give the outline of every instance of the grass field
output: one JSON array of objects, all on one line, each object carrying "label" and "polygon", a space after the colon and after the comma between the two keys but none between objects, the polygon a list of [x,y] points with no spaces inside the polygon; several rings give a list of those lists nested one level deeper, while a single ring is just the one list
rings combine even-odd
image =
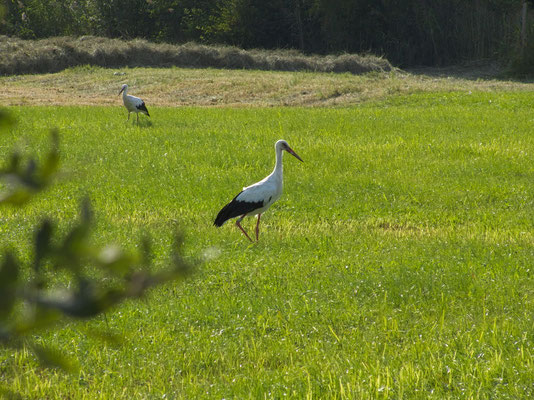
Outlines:
[{"label": "grass field", "polygon": [[420,69],[411,73],[397,70],[385,73],[372,72],[367,74],[292,72],[246,70],[163,68],[125,68],[109,69],[90,66],[81,66],[50,74],[0,76],[0,105],[89,105],[104,106],[121,104],[121,100],[117,95],[123,83],[128,83],[130,92],[144,99],[149,107],[201,106],[206,107],[281,107],[289,106],[308,107],[346,107],[374,101],[382,101],[394,96],[441,92],[517,92],[534,91],[534,82],[524,82],[498,79],[499,73],[491,68],[464,68]]},{"label": "grass field", "polygon": [[[534,278],[532,272],[534,256],[534,120],[532,91],[435,91],[393,95],[351,107],[336,108],[262,107],[253,108],[149,107],[152,119],[143,118],[140,126],[127,122],[122,107],[70,106],[11,106],[19,122],[14,132],[1,136],[2,153],[14,148],[27,152],[48,148],[48,129],[58,127],[61,133],[62,175],[58,183],[23,210],[3,208],[0,215],[0,242],[19,248],[19,257],[29,260],[31,227],[45,214],[55,216],[64,228],[77,216],[80,199],[88,193],[96,212],[95,242],[116,242],[131,248],[145,230],[153,236],[157,263],[165,259],[174,225],[185,229],[187,256],[205,259],[189,279],[157,288],[143,301],[123,304],[104,318],[82,323],[70,323],[61,330],[42,334],[39,339],[80,360],[81,373],[72,375],[39,367],[31,354],[0,352],[0,378],[3,385],[29,398],[123,399],[202,398],[293,398],[297,399],[530,398],[534,397]],[[273,143],[284,137],[305,162],[285,157],[285,194],[262,219],[262,235],[258,244],[250,244],[232,223],[217,229],[212,224],[217,211],[243,187],[264,177],[274,167]],[[91,336],[90,331],[107,327],[126,338],[124,345],[115,348]],[[252,219],[243,223],[252,230]]]}]

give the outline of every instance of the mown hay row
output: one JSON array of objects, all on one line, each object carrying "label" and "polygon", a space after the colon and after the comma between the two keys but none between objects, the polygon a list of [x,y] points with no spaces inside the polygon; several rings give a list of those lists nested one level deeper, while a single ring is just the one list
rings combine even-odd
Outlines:
[{"label": "mown hay row", "polygon": [[58,37],[32,41],[4,36],[0,36],[0,75],[58,72],[66,68],[82,65],[91,65],[114,68],[123,67],[167,67],[172,66],[198,68],[255,69],[264,70],[335,72],[346,72],[358,74],[374,71],[389,71],[394,68],[386,59],[371,55],[344,54],[337,56],[308,56],[298,52],[289,50],[283,51],[253,50],[248,51],[226,46],[208,46],[191,43],[180,45],[158,44],[139,39],[128,41],[89,36],[79,37]]}]

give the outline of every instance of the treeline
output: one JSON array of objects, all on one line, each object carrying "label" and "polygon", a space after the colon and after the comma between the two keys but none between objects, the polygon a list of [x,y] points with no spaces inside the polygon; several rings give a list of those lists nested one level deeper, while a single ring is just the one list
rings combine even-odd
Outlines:
[{"label": "treeline", "polygon": [[[295,48],[307,53],[323,54],[341,52],[361,53],[370,52],[384,56],[399,66],[418,65],[442,65],[473,59],[507,57],[519,52],[521,29],[521,12],[524,0],[7,0],[7,11],[0,29],[0,33],[29,39],[68,35],[94,35],[115,38],[141,38],[160,42],[181,43],[192,41],[208,44],[226,44],[245,48]],[[529,0],[530,7],[534,8],[534,0]],[[532,30],[532,18],[528,28]]]}]

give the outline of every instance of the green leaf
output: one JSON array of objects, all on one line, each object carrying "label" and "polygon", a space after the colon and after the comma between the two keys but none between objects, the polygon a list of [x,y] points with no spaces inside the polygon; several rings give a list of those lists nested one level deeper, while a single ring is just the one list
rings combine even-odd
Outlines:
[{"label": "green leaf", "polygon": [[108,246],[101,250],[97,257],[97,262],[98,260],[100,266],[112,272],[122,276],[131,271],[132,267],[134,267],[139,261],[139,257],[135,257],[134,255],[125,253],[117,246],[112,245]]},{"label": "green leaf", "polygon": [[52,232],[53,230],[52,223],[48,218],[42,222],[40,226],[37,230],[35,237],[35,251],[34,270],[38,271],[41,265],[43,258],[50,254],[52,250],[51,246]]},{"label": "green leaf", "polygon": [[[30,334],[36,331],[46,329],[57,323],[61,319],[61,314],[57,310],[38,307],[34,307],[30,315],[26,318],[16,323],[13,328],[12,331],[14,337],[19,337]],[[26,295],[24,299],[34,302],[33,297]]]},{"label": "green leaf", "polygon": [[117,347],[125,343],[125,338],[119,333],[114,333],[110,331],[105,331],[93,329],[88,331],[88,335],[89,335],[104,342],[113,347]]},{"label": "green leaf", "polygon": [[25,204],[31,200],[34,192],[29,190],[25,187],[21,187],[10,191],[5,191],[0,193],[0,204],[10,204],[16,206],[21,206]]},{"label": "green leaf", "polygon": [[25,170],[22,175],[24,182],[29,186],[33,186],[35,185],[35,181],[34,176],[37,169],[37,165],[38,165],[35,159],[30,159],[27,164]]},{"label": "green leaf", "polygon": [[10,185],[10,189],[0,193],[0,203],[5,203],[20,206],[28,202],[36,192],[41,191],[49,185],[52,178],[59,168],[59,138],[57,130],[53,130],[51,134],[52,148],[44,161],[40,167],[35,159],[30,159],[25,166],[21,166],[21,156],[16,152],[11,154],[7,167],[0,171],[0,177],[8,181]]},{"label": "green leaf", "polygon": [[82,202],[81,209],[81,222],[84,224],[89,225],[91,222],[93,218],[93,213],[90,201],[88,197],[85,197]]},{"label": "green leaf", "polygon": [[11,311],[16,301],[16,294],[18,286],[19,266],[17,260],[9,251],[5,256],[0,268],[0,320],[5,320]]},{"label": "green leaf", "polygon": [[56,265],[59,268],[66,268],[72,270],[70,271],[78,272],[83,268],[83,259],[91,253],[91,250],[87,242],[88,232],[88,226],[84,225],[77,225],[69,232],[57,251],[56,256],[57,256]]},{"label": "green leaf", "polygon": [[63,241],[56,254],[58,259],[56,263],[58,268],[63,267],[67,268],[75,272],[79,272],[83,266],[83,259],[93,255],[94,251],[88,243],[88,237],[90,229],[90,225],[92,220],[92,211],[89,199],[85,198],[82,202],[81,209],[81,215],[80,222],[72,228]]},{"label": "green leaf", "polygon": [[[10,128],[15,122],[15,120],[11,113],[5,109],[1,108],[0,109],[0,130]],[[2,12],[4,11],[0,5],[0,21],[2,17]]]},{"label": "green leaf", "polygon": [[57,171],[59,167],[59,159],[60,161],[59,152],[59,137],[57,129],[51,131],[52,148],[48,154],[46,159],[43,164],[40,174],[42,179],[45,183],[49,183],[50,180]]},{"label": "green leaf", "polygon": [[148,235],[144,235],[141,240],[141,258],[142,256],[141,262],[144,267],[147,267],[151,265],[152,261],[152,246],[150,237]]},{"label": "green leaf", "polygon": [[166,279],[174,279],[178,276],[184,276],[188,274],[191,270],[191,265],[185,261],[181,254],[185,239],[183,233],[180,231],[176,231],[174,238],[174,244],[172,254],[172,270],[168,272],[170,272],[170,277]]},{"label": "green leaf", "polygon": [[79,368],[78,364],[71,359],[62,354],[61,352],[56,349],[35,344],[32,344],[31,347],[36,356],[38,357],[40,362],[44,365],[48,367],[59,368],[64,371],[72,373],[77,372]]},{"label": "green leaf", "polygon": [[124,292],[114,288],[104,289],[96,287],[93,283],[82,279],[78,291],[64,294],[60,293],[46,297],[42,296],[33,298],[33,302],[39,306],[48,309],[56,310],[66,315],[77,318],[91,318],[101,313],[124,299]]},{"label": "green leaf", "polygon": [[19,169],[21,161],[21,157],[19,153],[18,152],[14,152],[10,154],[8,166],[4,169],[0,175],[5,174],[15,173],[19,171]]},{"label": "green leaf", "polygon": [[22,396],[20,394],[13,391],[7,387],[3,385],[0,385],[0,398],[8,400],[22,400]]}]

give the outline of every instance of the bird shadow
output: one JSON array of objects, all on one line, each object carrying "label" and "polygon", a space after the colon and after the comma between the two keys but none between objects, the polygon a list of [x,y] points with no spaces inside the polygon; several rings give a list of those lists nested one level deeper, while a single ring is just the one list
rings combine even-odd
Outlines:
[{"label": "bird shadow", "polygon": [[138,122],[134,120],[130,125],[134,127],[145,128],[149,128],[153,126],[153,122],[149,120],[141,120]]},{"label": "bird shadow", "polygon": [[153,122],[150,120],[142,120],[144,121],[140,121],[140,125],[138,126],[143,127],[151,127],[153,126]]}]

